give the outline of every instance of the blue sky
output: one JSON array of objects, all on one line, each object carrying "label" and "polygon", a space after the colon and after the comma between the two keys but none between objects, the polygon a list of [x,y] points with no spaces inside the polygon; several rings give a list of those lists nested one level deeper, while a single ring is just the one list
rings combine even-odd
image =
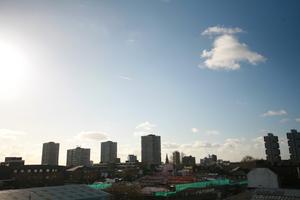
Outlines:
[{"label": "blue sky", "polygon": [[[249,154],[259,158],[264,157],[264,149],[261,136],[271,131],[280,137],[283,157],[288,159],[288,152],[285,133],[292,128],[300,129],[299,85],[300,21],[299,11],[300,5],[297,1],[223,1],[162,0],[143,1],[0,1],[0,51],[7,62],[0,63],[1,71],[5,78],[0,87],[3,91],[0,95],[0,136],[5,143],[0,150],[0,160],[7,156],[23,156],[28,163],[40,163],[42,143],[49,141],[61,142],[60,163],[65,164],[66,149],[79,146],[92,148],[92,161],[100,162],[100,141],[110,139],[118,142],[119,154],[123,161],[130,152],[140,156],[140,135],[154,132],[162,137],[163,159],[165,154],[177,150],[196,156],[197,160],[210,153],[216,153],[221,159],[239,160],[245,155]],[[20,70],[20,62],[14,62],[20,57],[26,59],[26,65],[22,65],[22,81],[15,76],[15,71]],[[13,47],[10,52],[5,44]]]}]

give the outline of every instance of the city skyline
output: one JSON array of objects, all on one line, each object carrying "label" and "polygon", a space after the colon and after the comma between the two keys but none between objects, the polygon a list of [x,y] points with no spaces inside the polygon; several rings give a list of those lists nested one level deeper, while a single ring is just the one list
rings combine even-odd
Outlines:
[{"label": "city skyline", "polygon": [[[91,148],[81,148],[79,145],[75,148],[67,150],[66,166],[74,166],[79,165],[91,166],[95,164],[122,163],[134,163],[139,162],[137,155],[131,154],[127,154],[127,160],[122,160],[118,157],[117,142],[107,141],[100,143],[100,161],[90,160]],[[140,162],[149,166],[154,165],[158,165],[164,163],[162,160],[163,156],[161,152],[161,137],[158,135],[150,134],[141,136],[141,146],[140,150],[141,154],[141,160]],[[276,163],[281,162],[281,149],[278,140],[278,136],[268,133],[267,135],[263,136],[265,152],[265,159],[261,158],[253,157],[249,154],[244,156],[242,160],[248,157],[255,160],[265,160],[272,163]],[[201,157],[198,162],[196,157],[192,155],[186,155],[185,152],[180,152],[175,149],[172,153],[171,161],[175,166],[182,162],[191,163],[203,165],[209,165],[209,163],[224,162],[232,162],[232,160],[217,159],[217,155],[213,154],[208,154],[208,157]],[[48,165],[57,166],[63,164],[58,164],[59,150],[59,143],[56,143],[52,142],[43,143],[42,153],[41,157],[42,161],[41,165]],[[289,158],[284,160],[298,161],[300,160],[299,151],[300,153],[299,143],[300,133],[295,129],[291,129],[286,135],[288,143],[287,143],[289,150]],[[24,162],[21,157],[5,157],[5,163],[8,160],[16,160]],[[165,164],[169,164],[168,154],[167,152],[165,159]]]},{"label": "city skyline", "polygon": [[91,161],[100,162],[100,143],[109,140],[118,142],[118,156],[124,162],[129,154],[137,155],[137,159],[141,161],[140,136],[154,134],[161,136],[161,151],[162,159],[176,150],[196,157],[196,162],[211,153],[224,160],[239,161],[247,154],[257,158],[265,158],[264,135],[271,132],[278,137],[282,159],[289,159],[286,134],[291,129],[300,129],[300,112],[299,63],[300,41],[299,2],[294,1],[284,4],[278,1],[262,1],[237,2],[232,0],[224,2],[210,1],[201,1],[157,0],[149,2],[143,1],[77,1],[43,2],[31,1],[0,1],[0,141],[0,160],[10,156],[20,156],[29,164],[37,164],[41,162],[42,148],[43,143],[51,141],[59,143],[59,165],[65,165],[67,150],[78,146],[91,149]]}]

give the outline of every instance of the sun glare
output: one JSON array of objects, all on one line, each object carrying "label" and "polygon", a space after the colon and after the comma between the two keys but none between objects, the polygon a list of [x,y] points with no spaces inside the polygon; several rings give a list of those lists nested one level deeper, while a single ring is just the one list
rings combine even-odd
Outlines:
[{"label": "sun glare", "polygon": [[5,41],[0,41],[0,100],[9,100],[17,97],[22,91],[29,77],[29,71],[27,58],[26,53],[22,49],[15,45]]}]

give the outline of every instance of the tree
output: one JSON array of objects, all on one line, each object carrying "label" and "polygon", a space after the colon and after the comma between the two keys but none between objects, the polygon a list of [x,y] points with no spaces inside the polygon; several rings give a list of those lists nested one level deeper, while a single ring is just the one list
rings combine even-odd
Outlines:
[{"label": "tree", "polygon": [[242,162],[249,162],[257,160],[251,156],[247,155],[243,157],[241,161]]},{"label": "tree", "polygon": [[105,191],[111,194],[113,200],[140,200],[144,199],[143,196],[141,189],[142,188],[138,185],[129,184],[121,183],[119,184],[113,184],[112,187],[106,189]]}]

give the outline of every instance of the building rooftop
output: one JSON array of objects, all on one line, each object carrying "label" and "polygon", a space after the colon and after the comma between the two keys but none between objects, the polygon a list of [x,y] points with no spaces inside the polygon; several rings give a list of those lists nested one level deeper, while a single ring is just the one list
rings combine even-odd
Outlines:
[{"label": "building rooftop", "polygon": [[299,200],[300,198],[300,190],[282,189],[259,189],[255,191],[253,197],[252,196],[251,200]]},{"label": "building rooftop", "polygon": [[65,186],[43,187],[25,189],[11,190],[0,191],[0,199],[3,200],[58,200],[104,200],[109,199],[109,194],[106,193],[102,191],[93,189],[89,187],[86,185],[63,185]]}]

